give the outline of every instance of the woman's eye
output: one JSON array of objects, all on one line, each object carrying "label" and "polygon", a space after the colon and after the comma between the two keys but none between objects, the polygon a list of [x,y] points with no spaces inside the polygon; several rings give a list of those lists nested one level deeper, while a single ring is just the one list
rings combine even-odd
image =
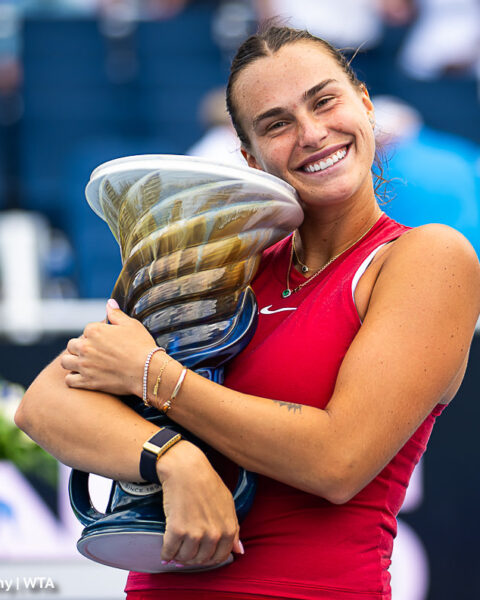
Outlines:
[{"label": "woman's eye", "polygon": [[272,124],[268,126],[267,130],[269,131],[273,130],[278,129],[286,125],[286,122],[282,121],[277,121],[279,122],[272,123]]},{"label": "woman's eye", "polygon": [[315,108],[321,108],[328,104],[332,99],[333,101],[333,97],[323,97],[325,98],[321,98],[315,105]]}]

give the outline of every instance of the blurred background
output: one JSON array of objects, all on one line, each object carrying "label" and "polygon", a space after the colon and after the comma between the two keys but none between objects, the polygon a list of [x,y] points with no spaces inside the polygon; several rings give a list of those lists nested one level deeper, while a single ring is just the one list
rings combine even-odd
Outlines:
[{"label": "blurred background", "polygon": [[[193,154],[226,163],[243,164],[238,143],[225,113],[224,92],[230,61],[240,42],[265,18],[280,17],[286,25],[308,29],[346,51],[360,79],[365,81],[376,106],[376,133],[384,160],[384,177],[390,181],[379,198],[386,213],[409,226],[438,221],[459,229],[480,252],[480,0],[225,0],[0,0],[0,591],[7,591],[10,579],[17,599],[31,596],[65,598],[123,598],[124,572],[97,566],[76,554],[75,543],[81,528],[72,516],[66,496],[67,469],[57,464],[13,426],[13,415],[24,388],[88,321],[103,319],[105,304],[121,267],[118,247],[106,224],[89,209],[83,193],[92,170],[104,161],[133,154]],[[480,343],[476,334],[466,379],[456,400],[437,421],[426,457],[417,471],[401,516],[392,574],[395,600],[447,600],[480,597],[478,566],[480,559],[480,526],[476,513],[480,498],[478,468],[480,449],[477,438]],[[92,484],[100,504],[108,491],[108,482],[97,477]]]}]

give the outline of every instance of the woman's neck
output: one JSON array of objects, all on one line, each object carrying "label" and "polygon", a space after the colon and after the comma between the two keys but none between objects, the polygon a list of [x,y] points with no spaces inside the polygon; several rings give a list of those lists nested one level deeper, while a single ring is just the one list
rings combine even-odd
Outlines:
[{"label": "woman's neck", "polygon": [[[335,210],[328,210],[314,211],[306,209],[304,222],[300,227],[295,237],[295,250],[300,261],[308,267],[310,274],[314,273],[334,257],[356,243],[378,220],[382,213],[376,201],[372,203],[367,203],[361,209],[357,206],[339,211],[337,206]],[[298,263],[294,266],[299,267]]]}]

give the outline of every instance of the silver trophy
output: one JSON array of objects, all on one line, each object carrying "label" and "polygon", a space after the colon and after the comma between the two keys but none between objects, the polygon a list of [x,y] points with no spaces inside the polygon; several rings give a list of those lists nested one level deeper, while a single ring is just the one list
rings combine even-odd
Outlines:
[{"label": "silver trophy", "polygon": [[[199,158],[164,155],[147,155],[117,159],[101,165],[93,172],[86,190],[87,200],[95,212],[107,222],[120,247],[123,267],[112,293],[123,311],[142,322],[156,340],[170,355],[198,373],[218,383],[223,383],[223,366],[247,345],[254,333],[257,315],[256,301],[250,285],[258,267],[263,250],[283,238],[301,223],[303,215],[293,188],[278,178],[257,170],[216,164]],[[168,565],[162,565],[160,556],[165,526],[161,487],[152,483],[114,482],[105,514],[93,507],[88,491],[88,474],[73,470],[70,484],[70,496],[74,512],[85,527],[77,546],[80,552],[92,560],[115,567],[144,572],[160,572],[175,569]],[[239,520],[248,512],[254,497],[255,481],[253,474],[239,468],[237,483],[232,491]],[[145,407],[139,398],[125,398],[127,402],[146,419],[178,431],[209,454],[209,448],[155,409]]]}]

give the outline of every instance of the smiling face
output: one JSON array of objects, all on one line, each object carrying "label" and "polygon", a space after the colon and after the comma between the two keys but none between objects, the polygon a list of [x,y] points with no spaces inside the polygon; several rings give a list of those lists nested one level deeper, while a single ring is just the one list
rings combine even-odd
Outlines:
[{"label": "smiling face", "polygon": [[354,86],[342,68],[321,45],[308,41],[300,41],[283,46],[276,53],[257,59],[240,72],[234,86],[233,97],[239,118],[250,144],[243,150],[249,166],[271,173],[283,179],[295,187],[306,209],[346,202],[356,202],[360,196],[369,201],[375,201],[371,172],[375,149],[373,132],[370,119],[373,115],[373,107],[365,88]]}]

